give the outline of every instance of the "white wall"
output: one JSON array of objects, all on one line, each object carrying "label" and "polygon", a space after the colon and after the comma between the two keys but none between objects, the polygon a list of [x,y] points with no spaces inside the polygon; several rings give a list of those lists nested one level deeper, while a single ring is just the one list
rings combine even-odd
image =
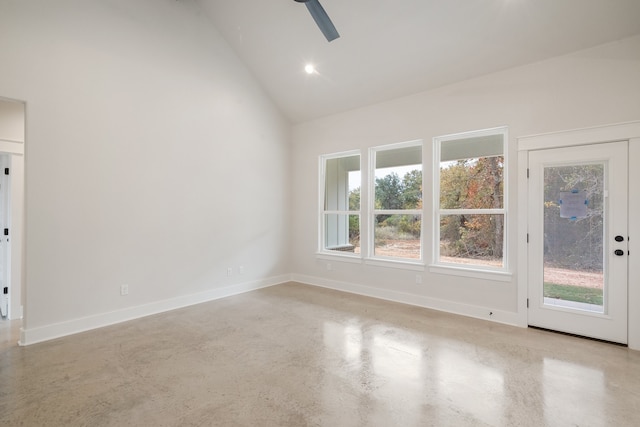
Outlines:
[{"label": "white wall", "polygon": [[24,124],[25,120],[24,113],[24,103],[0,99],[0,140],[24,143]]},{"label": "white wall", "polygon": [[[27,101],[26,162],[26,303],[23,342],[28,343],[280,281],[289,271],[289,225],[290,127],[236,56],[191,0],[60,0],[55,2],[31,0],[3,0],[0,4],[0,96]],[[120,284],[129,284],[129,296],[119,296]],[[227,277],[227,267],[233,267],[233,276]]]},{"label": "white wall", "polygon": [[[438,89],[297,125],[293,129],[293,193],[294,219],[292,232],[294,236],[293,259],[294,278],[311,283],[454,311],[480,317],[489,317],[489,311],[493,311],[495,320],[518,324],[516,250],[518,217],[516,140],[518,136],[630,121],[640,119],[640,36],[546,61],[477,78]],[[326,260],[316,258],[317,222],[318,155],[360,148],[364,155],[368,147],[418,139],[426,141],[425,187],[427,194],[425,222],[432,225],[429,178],[432,173],[431,142],[435,136],[494,127],[509,126],[509,249],[510,269],[514,273],[510,281],[502,282],[411,271],[331,261],[332,269],[327,271]],[[426,260],[431,260],[431,243],[427,232]],[[416,285],[416,274],[424,274],[423,285]],[[639,197],[632,191],[631,197]]]}]

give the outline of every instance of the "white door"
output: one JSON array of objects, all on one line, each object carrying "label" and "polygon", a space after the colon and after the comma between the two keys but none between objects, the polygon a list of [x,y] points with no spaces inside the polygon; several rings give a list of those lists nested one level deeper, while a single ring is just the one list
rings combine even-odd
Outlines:
[{"label": "white door", "polygon": [[628,260],[627,207],[628,185],[628,142],[618,142],[533,151],[529,152],[529,194],[528,307],[528,325],[620,343],[627,343],[627,302]]}]

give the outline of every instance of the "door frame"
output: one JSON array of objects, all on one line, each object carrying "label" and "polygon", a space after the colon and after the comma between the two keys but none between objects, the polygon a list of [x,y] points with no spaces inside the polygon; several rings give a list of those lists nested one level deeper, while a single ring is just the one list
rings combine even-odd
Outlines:
[{"label": "door frame", "polygon": [[[527,238],[529,222],[528,213],[528,205],[529,201],[527,172],[529,151],[534,150],[558,148],[627,140],[629,144],[629,162],[630,166],[628,176],[629,182],[640,182],[640,168],[631,167],[640,161],[640,121],[624,123],[534,135],[517,137],[518,161],[518,277],[517,283],[518,289],[518,324],[523,327],[528,327],[528,310],[527,306],[528,288],[528,247]],[[629,236],[628,299],[628,347],[640,351],[640,263],[633,261],[632,255],[640,256],[640,245],[636,245],[634,237],[640,240],[640,196],[629,190],[628,200]]]}]

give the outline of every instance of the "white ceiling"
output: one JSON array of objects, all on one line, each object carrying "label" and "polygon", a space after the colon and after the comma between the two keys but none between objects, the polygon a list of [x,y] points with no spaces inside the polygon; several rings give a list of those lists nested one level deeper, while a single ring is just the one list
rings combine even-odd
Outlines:
[{"label": "white ceiling", "polygon": [[[287,117],[296,123],[430,89],[496,71],[537,61],[627,37],[640,34],[640,0],[320,0],[342,37],[328,44],[303,4],[290,0],[197,0],[201,7]],[[303,69],[307,61],[315,64],[319,74],[307,75]]]}]

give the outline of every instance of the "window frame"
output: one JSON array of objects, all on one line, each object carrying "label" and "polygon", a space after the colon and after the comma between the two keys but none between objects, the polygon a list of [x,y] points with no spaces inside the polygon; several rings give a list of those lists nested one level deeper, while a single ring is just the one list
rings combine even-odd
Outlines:
[{"label": "window frame", "polygon": [[[367,182],[368,186],[367,222],[369,225],[367,232],[367,240],[368,244],[366,250],[367,262],[373,265],[380,265],[381,262],[403,265],[409,268],[416,265],[424,267],[425,261],[425,252],[424,248],[425,242],[425,206],[424,208],[425,193],[424,176],[425,178],[424,164],[425,145],[423,140],[411,140],[411,141],[396,143],[373,147],[369,148],[368,158],[369,164],[369,170]],[[420,147],[421,152],[420,161],[422,176],[422,196],[423,206],[419,209],[375,209],[375,200],[376,160],[378,152],[387,151],[413,147]],[[375,255],[375,233],[376,215],[392,215],[396,214],[403,215],[419,215],[421,219],[420,240],[420,256],[418,259],[412,258]]]},{"label": "window frame", "polygon": [[[362,211],[363,207],[362,164],[362,155],[361,150],[351,150],[341,152],[322,155],[319,156],[318,208],[318,255],[329,255],[333,257],[341,257],[347,259],[361,259],[363,255],[362,242],[360,246],[361,249],[359,254],[351,252],[327,249],[326,234],[326,216],[331,214],[344,215],[358,215],[359,219],[361,242],[363,233]],[[351,157],[358,156],[359,171],[361,184],[360,187],[360,199],[359,210],[355,211],[349,210],[347,198],[347,210],[332,210],[326,209],[325,201],[326,193],[326,180],[327,162],[330,160]]]},{"label": "window frame", "polygon": [[[432,262],[430,266],[430,271],[439,273],[459,275],[468,277],[487,278],[503,281],[510,280],[508,248],[508,226],[509,222],[508,205],[508,126],[492,128],[446,135],[433,138],[433,227],[433,235]],[[502,135],[503,174],[502,178],[503,192],[503,199],[502,208],[452,209],[440,209],[440,171],[442,144],[450,141],[484,137]],[[441,218],[443,214],[450,215],[457,214],[467,214],[490,215],[494,214],[503,215],[502,267],[496,267],[479,264],[465,264],[440,261],[440,236]],[[469,159],[476,158],[470,155]]]}]

